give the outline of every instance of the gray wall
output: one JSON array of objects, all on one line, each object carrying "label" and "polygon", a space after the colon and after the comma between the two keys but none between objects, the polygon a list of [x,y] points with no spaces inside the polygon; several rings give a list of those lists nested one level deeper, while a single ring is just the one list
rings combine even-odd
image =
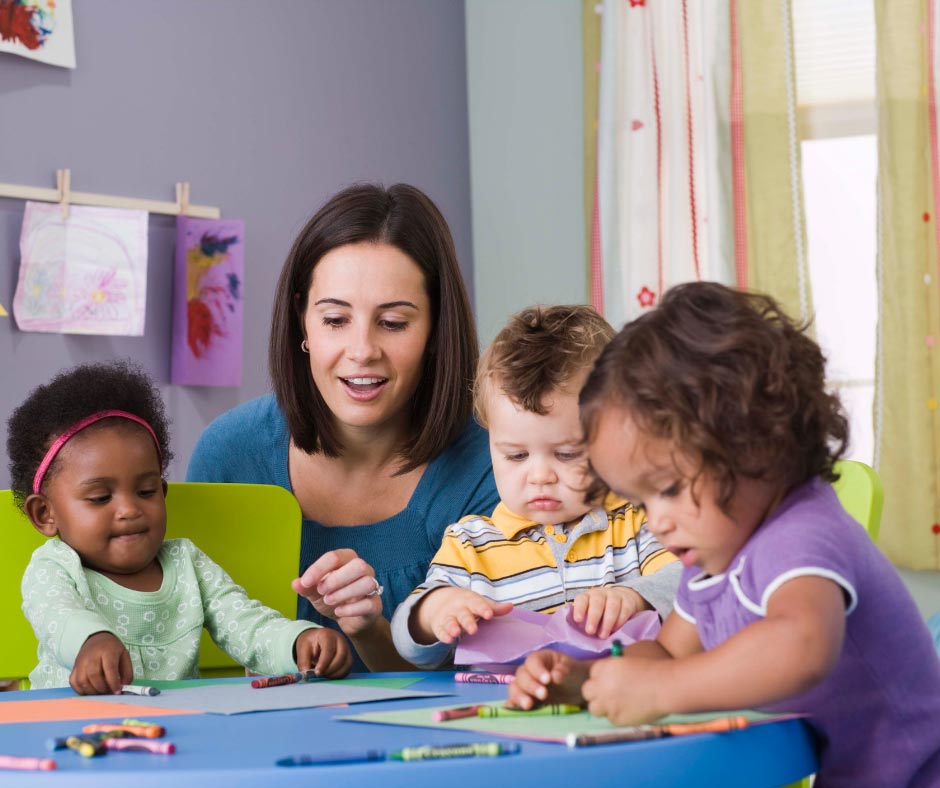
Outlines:
[{"label": "gray wall", "polygon": [[585,303],[587,293],[584,255],[581,0],[467,0],[467,72],[469,105],[475,289],[477,294],[477,323],[483,343],[488,342],[513,312],[535,303]]},{"label": "gray wall", "polygon": [[[220,206],[223,215],[246,220],[244,379],[239,390],[169,386],[174,218],[151,216],[146,327],[142,338],[72,336],[19,332],[11,316],[0,318],[0,419],[5,446],[5,421],[30,390],[57,371],[81,362],[133,356],[153,375],[162,389],[173,424],[174,461],[169,478],[182,479],[195,440],[208,421],[233,405],[267,391],[266,353],[273,285],[291,241],[308,216],[335,191],[354,181],[410,182],[426,190],[450,222],[468,283],[472,283],[464,3],[434,0],[187,0],[82,0],[74,4],[77,69],[72,72],[0,53],[0,182],[53,187],[56,167],[71,168],[73,190],[173,201],[175,181],[191,181],[193,203]],[[24,203],[0,197],[0,303],[10,312],[18,272],[18,241]],[[10,485],[4,452],[0,489]]]}]

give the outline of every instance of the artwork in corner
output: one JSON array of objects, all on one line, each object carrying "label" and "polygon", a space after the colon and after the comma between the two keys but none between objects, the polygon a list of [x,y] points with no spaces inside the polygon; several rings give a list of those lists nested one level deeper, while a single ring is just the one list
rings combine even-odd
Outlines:
[{"label": "artwork in corner", "polygon": [[71,0],[0,0],[0,52],[7,52],[53,65],[75,69],[76,65]]},{"label": "artwork in corner", "polygon": [[242,370],[244,242],[243,221],[234,219],[208,220],[181,216],[177,222],[176,259],[174,283],[173,333],[171,367],[171,383],[181,385],[240,386]]},{"label": "artwork in corner", "polygon": [[66,219],[59,204],[26,202],[20,241],[21,263],[13,304],[14,318],[20,330],[78,334],[140,336],[144,333],[147,276],[148,216],[146,211],[70,206]]}]

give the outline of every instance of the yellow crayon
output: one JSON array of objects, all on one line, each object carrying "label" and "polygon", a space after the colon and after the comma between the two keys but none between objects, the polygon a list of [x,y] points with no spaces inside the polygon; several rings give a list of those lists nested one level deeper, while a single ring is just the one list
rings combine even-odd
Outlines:
[{"label": "yellow crayon", "polygon": [[581,706],[566,704],[548,704],[529,710],[525,710],[496,705],[489,705],[481,706],[477,712],[477,716],[486,718],[497,717],[506,717],[519,716],[523,717],[534,716],[554,716],[578,713],[584,710]]}]

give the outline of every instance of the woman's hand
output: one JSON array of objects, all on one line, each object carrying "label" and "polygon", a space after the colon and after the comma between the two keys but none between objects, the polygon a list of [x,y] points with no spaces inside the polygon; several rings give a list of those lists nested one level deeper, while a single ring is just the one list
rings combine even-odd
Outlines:
[{"label": "woman's hand", "polygon": [[316,628],[304,631],[296,638],[294,646],[295,660],[300,671],[314,670],[317,676],[334,679],[344,677],[349,671],[352,664],[352,656],[346,639],[336,631],[326,628]]},{"label": "woman's hand", "polygon": [[78,652],[69,680],[73,690],[80,695],[101,694],[120,694],[123,685],[133,682],[133,670],[129,653],[121,640],[109,632],[99,632],[89,636]]},{"label": "woman's hand", "polygon": [[582,623],[585,633],[603,639],[607,638],[626,623],[635,614],[650,607],[645,599],[635,590],[622,586],[611,586],[590,588],[579,595],[572,601],[572,617],[575,622]]},{"label": "woman's hand", "polygon": [[291,584],[296,593],[308,599],[317,612],[337,622],[344,633],[354,638],[374,628],[383,611],[381,597],[376,591],[379,587],[373,568],[352,549],[340,549],[325,553],[306,569],[304,573]]},{"label": "woman's hand", "polygon": [[589,674],[591,662],[577,660],[572,657],[553,650],[542,650],[530,654],[525,661],[517,670],[513,682],[509,685],[508,705],[527,710],[545,703],[558,703],[579,705],[584,702],[581,689]]}]

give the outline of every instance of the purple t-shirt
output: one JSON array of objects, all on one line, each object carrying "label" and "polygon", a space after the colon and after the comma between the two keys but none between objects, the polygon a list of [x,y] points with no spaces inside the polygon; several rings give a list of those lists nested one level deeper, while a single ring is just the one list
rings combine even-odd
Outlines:
[{"label": "purple t-shirt", "polygon": [[929,632],[899,575],[870,539],[866,531],[843,510],[831,486],[817,478],[795,489],[746,543],[724,574],[707,577],[695,566],[683,570],[674,611],[695,625],[704,649],[712,649],[765,615],[770,597],[786,580],[805,575],[826,577],[843,588],[846,600],[846,630],[842,653],[829,676],[808,692],[769,707],[767,711],[804,713],[818,737],[821,761],[815,788],[842,786],[940,786],[940,661],[933,650]]}]

